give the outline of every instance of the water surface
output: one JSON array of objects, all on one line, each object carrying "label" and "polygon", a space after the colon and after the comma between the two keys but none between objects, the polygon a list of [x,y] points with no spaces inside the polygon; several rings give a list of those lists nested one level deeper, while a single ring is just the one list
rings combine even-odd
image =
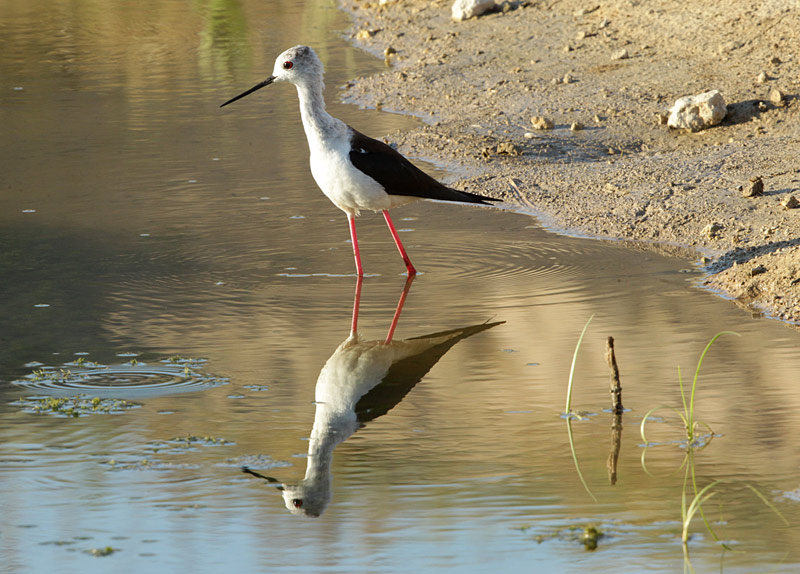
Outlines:
[{"label": "water surface", "polygon": [[[689,380],[705,344],[720,330],[740,333],[721,338],[707,356],[699,382],[695,411],[718,435],[694,459],[698,483],[732,480],[707,506],[708,517],[735,553],[716,544],[698,519],[692,524],[691,561],[697,570],[796,572],[799,560],[796,527],[786,527],[743,483],[757,487],[794,526],[799,517],[796,434],[800,425],[798,333],[748,314],[694,287],[699,276],[687,261],[627,249],[621,245],[551,235],[528,216],[495,210],[423,203],[396,210],[394,219],[421,274],[409,288],[394,342],[470,327],[460,338],[411,353],[400,366],[382,356],[330,377],[322,367],[340,363],[350,331],[356,282],[345,216],[327,202],[312,181],[293,87],[279,84],[219,111],[219,104],[269,75],[275,54],[296,43],[314,44],[326,64],[329,110],[374,137],[411,126],[410,119],[337,104],[338,85],[384,64],[346,45],[339,36],[347,20],[328,3],[260,2],[28,2],[6,2],[0,21],[0,151],[3,188],[0,194],[0,469],[3,478],[0,559],[10,572],[171,572],[176,570],[281,572],[508,571],[676,571],[684,567],[679,535],[683,455],[681,422],[667,410],[658,411],[644,468],[638,425],[649,408],[680,405],[678,366]],[[367,215],[358,221],[366,277],[361,288],[358,344],[384,340],[406,283],[403,264],[380,217]],[[309,446],[333,456],[314,476],[331,490],[315,518],[289,512],[276,483],[291,491],[306,475]],[[612,444],[605,338],[615,337],[626,408],[615,486],[610,484],[606,464]],[[593,316],[576,364],[573,406],[589,415],[572,423],[576,452],[593,501],[576,474],[562,412],[572,354],[582,327]],[[74,411],[79,416],[39,413],[26,397],[73,397],[80,392],[103,401]],[[606,534],[591,553],[568,530],[592,525]],[[349,408],[356,395],[380,381],[367,408]],[[241,472],[244,465],[279,482],[271,483]],[[100,558],[88,552],[109,547],[116,551]]]}]

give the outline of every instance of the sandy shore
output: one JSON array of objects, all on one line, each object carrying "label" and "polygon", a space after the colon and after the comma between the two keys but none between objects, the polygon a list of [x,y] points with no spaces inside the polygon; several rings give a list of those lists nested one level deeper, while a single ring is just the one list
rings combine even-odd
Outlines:
[{"label": "sandy shore", "polygon": [[[450,1],[395,0],[387,3],[340,0],[341,7],[353,15],[352,39],[381,57],[389,50],[386,73],[353,81],[344,91],[348,101],[421,116],[427,121],[418,131],[387,135],[404,153],[457,167],[466,177],[452,183],[455,187],[503,198],[536,213],[549,228],[591,236],[640,242],[701,260],[709,274],[705,284],[751,309],[757,309],[795,325],[800,324],[800,209],[787,209],[780,203],[792,195],[800,198],[800,10],[795,0],[704,2],[651,0],[504,2],[496,12],[456,24],[450,18]],[[723,92],[729,112],[722,124],[697,133],[669,130],[662,117],[677,98],[714,89]],[[742,192],[754,177],[763,178],[764,195],[747,199]],[[541,115],[553,121],[553,129],[535,129],[530,118]]]}]

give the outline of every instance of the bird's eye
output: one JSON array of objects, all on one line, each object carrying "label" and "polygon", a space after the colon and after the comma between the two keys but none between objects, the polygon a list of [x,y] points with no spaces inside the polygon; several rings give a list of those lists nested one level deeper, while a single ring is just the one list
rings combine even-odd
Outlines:
[{"label": "bird's eye", "polygon": [[287,70],[291,69],[293,66],[293,62],[289,61],[285,61],[283,64],[283,68]]},{"label": "bird's eye", "polygon": [[[303,500],[301,499],[293,499],[292,502],[293,506],[297,508],[299,508],[302,506],[303,502]],[[291,64],[290,61],[289,64]]]}]

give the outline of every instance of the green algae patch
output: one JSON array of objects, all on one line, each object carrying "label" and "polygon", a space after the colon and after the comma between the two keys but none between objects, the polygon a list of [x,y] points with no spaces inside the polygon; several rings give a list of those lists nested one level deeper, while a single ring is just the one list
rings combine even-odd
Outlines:
[{"label": "green algae patch", "polygon": [[81,394],[71,397],[30,396],[22,398],[10,404],[18,406],[25,412],[36,414],[48,414],[56,416],[75,418],[95,414],[118,414],[133,408],[139,408],[138,404],[119,399],[105,399]]},{"label": "green algae patch", "polygon": [[[607,535],[594,525],[590,525],[582,526],[574,525],[557,529],[547,533],[537,535],[533,538],[537,543],[541,543],[551,540],[557,540],[569,542],[581,543],[587,551],[592,551],[597,549],[599,541]],[[516,528],[522,532],[526,532],[532,527],[528,525]]]},{"label": "green algae patch", "polygon": [[106,547],[102,548],[93,548],[86,551],[86,553],[91,555],[95,557],[103,557],[108,556],[118,551],[119,550],[107,545]]}]

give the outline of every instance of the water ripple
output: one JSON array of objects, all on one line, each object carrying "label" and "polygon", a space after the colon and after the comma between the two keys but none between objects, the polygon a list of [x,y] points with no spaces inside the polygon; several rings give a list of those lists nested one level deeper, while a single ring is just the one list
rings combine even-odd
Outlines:
[{"label": "water ripple", "polygon": [[159,365],[137,364],[110,365],[94,368],[75,368],[72,364],[61,367],[45,367],[36,370],[22,379],[13,381],[14,385],[57,396],[81,393],[93,396],[123,398],[157,396],[201,390],[227,384],[227,379],[198,371],[194,365],[183,363]]}]

